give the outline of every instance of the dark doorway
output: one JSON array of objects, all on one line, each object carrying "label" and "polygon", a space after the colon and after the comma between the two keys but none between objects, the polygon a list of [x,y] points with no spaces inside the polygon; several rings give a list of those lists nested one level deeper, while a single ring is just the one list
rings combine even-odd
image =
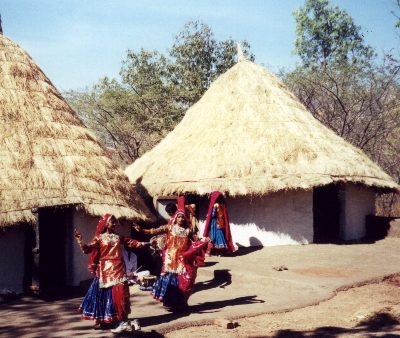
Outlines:
[{"label": "dark doorway", "polygon": [[340,237],[340,215],[341,211],[340,192],[340,185],[332,185],[334,184],[321,187],[314,188],[313,195],[313,214],[314,232],[313,243],[334,243],[339,241]]},{"label": "dark doorway", "polygon": [[47,294],[64,288],[66,284],[66,270],[67,259],[66,254],[67,250],[66,245],[67,226],[71,222],[72,214],[71,209],[67,208],[45,208],[39,210],[39,248],[40,252],[39,267],[40,292],[43,294]]}]

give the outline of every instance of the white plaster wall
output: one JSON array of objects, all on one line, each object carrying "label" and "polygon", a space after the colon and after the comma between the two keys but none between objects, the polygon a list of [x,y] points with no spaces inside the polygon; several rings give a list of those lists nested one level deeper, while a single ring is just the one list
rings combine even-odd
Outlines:
[{"label": "white plaster wall", "polygon": [[[73,218],[73,223],[69,231],[69,239],[67,242],[67,251],[71,252],[66,257],[70,257],[67,266],[69,271],[67,274],[67,285],[74,286],[78,286],[82,281],[94,278],[89,272],[87,268],[89,255],[83,254],[73,236],[73,229],[76,228],[82,233],[84,243],[88,243],[94,236],[98,222],[100,217],[89,216],[84,211],[80,210],[78,211],[74,211]],[[116,232],[121,235],[130,236],[130,229],[128,224],[121,223],[121,225],[116,228]]]},{"label": "white plaster wall", "polygon": [[[306,244],[312,242],[313,236],[312,191],[291,191],[289,192],[280,192],[267,195],[260,197],[242,197],[232,198],[228,197],[226,200],[230,222],[233,241],[236,246],[269,246],[295,244]],[[199,220],[200,233],[203,234],[208,204],[208,200],[202,200],[199,206],[200,211]]]},{"label": "white plaster wall", "polygon": [[24,255],[25,245],[25,235],[24,230],[20,227],[11,227],[4,230],[0,230],[0,246],[2,253],[0,256],[0,290],[5,289],[16,292],[18,294],[23,292],[23,283],[25,259]]},{"label": "white plaster wall", "polygon": [[375,194],[373,190],[369,188],[352,184],[347,184],[344,188],[344,207],[342,220],[344,220],[341,231],[344,240],[351,240],[363,238],[366,234],[366,228],[365,217],[371,214],[375,214]]}]

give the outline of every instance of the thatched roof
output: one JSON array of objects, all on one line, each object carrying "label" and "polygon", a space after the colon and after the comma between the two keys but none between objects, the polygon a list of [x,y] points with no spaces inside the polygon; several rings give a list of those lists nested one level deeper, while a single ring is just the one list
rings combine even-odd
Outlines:
[{"label": "thatched roof", "polygon": [[351,145],[320,123],[277,78],[262,67],[244,59],[238,63],[215,81],[201,99],[189,109],[181,122],[159,144],[128,167],[125,172],[133,184],[139,184],[153,196],[177,193],[194,193],[202,195],[217,190],[234,196],[253,194],[265,194],[281,190],[298,189],[308,189],[336,182],[352,182],[383,189],[398,189],[398,185],[360,150]]},{"label": "thatched roof", "polygon": [[34,221],[33,208],[74,205],[78,208],[82,208],[92,215],[100,215],[106,212],[130,219],[144,219],[152,217],[139,196],[134,192],[125,175],[108,157],[92,133],[86,128],[49,80],[26,52],[5,36],[0,35],[0,207],[0,228],[18,223]]}]

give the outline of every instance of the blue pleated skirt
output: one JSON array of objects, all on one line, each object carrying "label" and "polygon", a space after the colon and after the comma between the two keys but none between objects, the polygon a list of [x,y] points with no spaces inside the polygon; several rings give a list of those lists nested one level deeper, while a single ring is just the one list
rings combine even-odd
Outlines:
[{"label": "blue pleated skirt", "polygon": [[181,306],[187,303],[183,294],[179,288],[179,281],[177,273],[166,273],[166,274],[159,276],[153,287],[152,294],[155,299],[162,301],[164,306],[173,308]]},{"label": "blue pleated skirt", "polygon": [[216,219],[212,219],[210,226],[210,237],[211,241],[213,244],[215,249],[227,249],[228,247],[226,240],[225,241],[224,229],[222,229],[218,228],[217,224]]},{"label": "blue pleated skirt", "polygon": [[112,297],[112,287],[106,288],[99,288],[99,279],[95,277],[82,302],[79,309],[82,313],[82,317],[85,319],[91,319],[97,322],[102,323],[109,323],[117,320],[117,314],[114,305]]}]

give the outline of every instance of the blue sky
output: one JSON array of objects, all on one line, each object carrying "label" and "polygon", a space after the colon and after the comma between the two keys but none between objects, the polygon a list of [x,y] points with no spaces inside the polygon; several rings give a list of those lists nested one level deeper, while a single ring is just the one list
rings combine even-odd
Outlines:
[{"label": "blue sky", "polygon": [[[297,60],[292,52],[295,36],[295,23],[292,12],[303,4],[304,0],[151,0],[0,0],[0,12],[2,16],[4,34],[24,48],[34,59],[59,90],[77,89],[93,84],[103,76],[116,77],[127,49],[138,50],[142,48],[164,52],[172,45],[173,37],[188,20],[200,20],[210,26],[219,40],[230,38],[249,41],[257,61],[276,73],[281,68],[293,68]],[[397,54],[399,51],[400,39],[394,27],[396,19],[390,12],[396,9],[395,0],[331,0],[331,4],[336,5],[347,11],[362,28],[367,42],[380,53],[394,48]]]}]

